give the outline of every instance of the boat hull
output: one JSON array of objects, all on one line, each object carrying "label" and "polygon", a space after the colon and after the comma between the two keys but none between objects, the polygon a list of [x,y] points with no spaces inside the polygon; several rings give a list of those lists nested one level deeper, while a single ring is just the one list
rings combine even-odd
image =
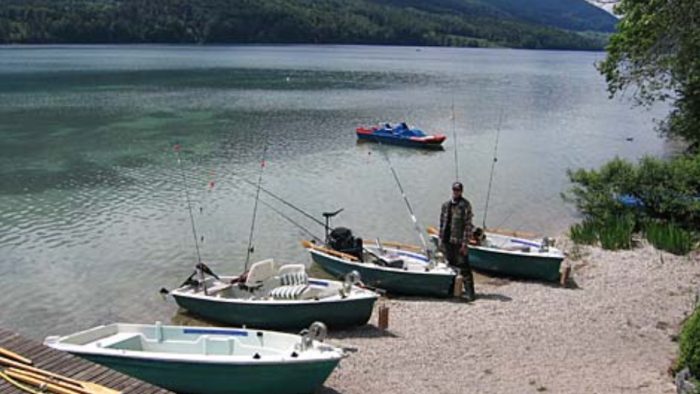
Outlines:
[{"label": "boat hull", "polygon": [[230,325],[281,330],[293,330],[305,328],[315,321],[320,321],[332,328],[340,328],[364,325],[368,322],[372,312],[376,297],[366,297],[354,299],[344,299],[337,301],[314,301],[270,303],[238,302],[220,302],[213,298],[209,299],[188,297],[172,293],[173,296],[180,307],[194,314],[209,320]]},{"label": "boat hull", "polygon": [[360,133],[358,131],[357,135],[358,139],[364,141],[377,142],[387,144],[398,145],[408,147],[437,150],[441,150],[443,149],[442,145],[443,139],[423,141],[417,141],[406,138],[392,137],[383,135]]},{"label": "boat hull", "polygon": [[282,394],[313,393],[322,385],[337,365],[340,360],[329,360],[299,363],[276,363],[252,365],[240,365],[139,359],[101,355],[73,353],[89,360],[161,387],[180,393],[217,394],[250,394],[259,393]]},{"label": "boat hull", "polygon": [[363,283],[368,286],[382,289],[392,294],[415,296],[440,297],[448,297],[452,295],[455,275],[439,275],[427,273],[409,272],[398,270],[385,270],[362,264],[352,264],[340,259],[310,250],[313,261],[333,276],[340,278],[352,271],[358,271]]},{"label": "boat hull", "polygon": [[563,257],[557,257],[514,254],[505,253],[497,250],[490,250],[487,248],[479,248],[473,247],[469,249],[469,261],[472,268],[476,270],[499,275],[553,282],[558,282],[560,279],[560,270]]}]

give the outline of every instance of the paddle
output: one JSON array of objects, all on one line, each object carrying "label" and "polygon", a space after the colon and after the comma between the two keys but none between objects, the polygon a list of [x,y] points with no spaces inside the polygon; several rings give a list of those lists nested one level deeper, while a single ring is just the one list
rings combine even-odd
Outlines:
[{"label": "paddle", "polygon": [[352,261],[360,261],[357,257],[349,254],[337,251],[324,247],[312,244],[311,242],[306,240],[302,240],[301,243],[303,247],[309,249],[313,249],[338,257],[351,260]]},{"label": "paddle", "polygon": [[0,347],[0,356],[9,357],[7,358],[13,359],[20,362],[24,364],[31,365],[33,364],[31,360],[24,357],[7,349]]},{"label": "paddle", "polygon": [[14,361],[8,358],[0,357],[0,365],[4,365],[12,367],[8,371],[8,375],[12,376],[9,372],[13,371],[21,373],[27,373],[31,375],[38,375],[43,377],[56,383],[75,386],[70,390],[87,390],[89,394],[119,394],[121,391],[114,390],[95,383],[76,380],[47,371]]}]

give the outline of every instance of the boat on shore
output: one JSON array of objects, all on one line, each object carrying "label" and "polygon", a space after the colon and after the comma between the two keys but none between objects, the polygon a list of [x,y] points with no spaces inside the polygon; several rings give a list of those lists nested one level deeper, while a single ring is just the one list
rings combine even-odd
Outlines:
[{"label": "boat on shore", "polygon": [[[470,242],[469,249],[469,262],[471,267],[476,270],[492,274],[551,282],[562,282],[562,277],[568,274],[562,268],[562,263],[565,258],[564,253],[553,246],[553,241],[547,238],[540,241],[493,232],[487,230],[478,242]],[[439,232],[435,227],[429,227],[428,232],[437,244],[439,244]]]},{"label": "boat on shore", "polygon": [[44,344],[52,348],[70,353],[164,388],[180,393],[217,394],[251,394],[258,393],[281,394],[313,393],[322,385],[344,356],[341,349],[322,343],[326,328],[320,323],[313,324],[304,336],[268,331],[203,327],[165,326],[157,323],[153,325],[116,323],[97,327],[62,337],[55,336],[46,338]]},{"label": "boat on shore", "polygon": [[[391,294],[414,296],[439,297],[443,298],[452,296],[457,272],[446,264],[427,257],[415,249],[405,248],[401,244],[390,242],[380,243],[378,240],[376,245],[364,245],[361,240],[354,238],[349,230],[342,228],[335,228],[331,234],[331,242],[324,246],[318,245],[310,241],[303,241],[302,244],[310,253],[313,261],[334,277],[341,277],[353,271],[358,272],[362,279],[362,283],[370,287],[381,289]],[[334,239],[338,234],[347,234],[348,239]],[[342,245],[355,244],[348,249]]]},{"label": "boat on shore", "polygon": [[195,280],[191,277],[183,286],[168,292],[180,307],[194,314],[215,322],[231,325],[282,330],[294,330],[306,327],[318,320],[331,328],[343,328],[363,325],[368,322],[379,295],[372,291],[358,286],[361,277],[356,274],[345,273],[343,282],[309,277],[303,264],[290,264],[279,266],[271,259],[255,262],[245,274],[238,276],[216,276],[210,275],[202,281]]},{"label": "boat on shore", "polygon": [[356,129],[356,133],[358,140],[362,140],[387,144],[398,145],[410,147],[439,150],[443,149],[442,144],[446,139],[446,136],[442,134],[429,135],[417,128],[409,128],[404,122],[395,126],[387,124],[383,127],[378,126],[366,127],[360,127]]}]

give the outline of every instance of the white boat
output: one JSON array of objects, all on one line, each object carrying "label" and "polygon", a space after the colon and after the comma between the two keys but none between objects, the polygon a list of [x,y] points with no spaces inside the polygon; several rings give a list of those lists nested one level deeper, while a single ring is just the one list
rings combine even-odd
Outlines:
[{"label": "white boat", "polygon": [[[489,273],[527,279],[555,282],[562,281],[562,274],[566,280],[566,270],[562,270],[562,263],[565,258],[564,253],[553,246],[553,240],[545,238],[540,241],[487,230],[480,241],[469,243],[469,261],[472,268]],[[434,241],[439,244],[439,231],[432,226],[428,231]]]},{"label": "white boat", "polygon": [[312,260],[333,276],[340,277],[354,271],[360,273],[362,280],[366,285],[382,289],[393,294],[436,297],[448,297],[453,295],[454,282],[457,275],[456,271],[443,262],[439,262],[434,259],[430,259],[424,254],[417,252],[420,248],[413,246],[387,242],[370,245],[366,244],[355,254],[345,253],[329,245],[325,246],[320,246],[308,241],[303,241],[303,246],[310,252]]},{"label": "white boat", "polygon": [[55,349],[71,353],[167,389],[180,393],[227,394],[269,393],[278,394],[314,392],[325,381],[344,355],[342,350],[320,342],[325,336],[325,325],[315,322],[304,335],[297,335],[259,330],[177,326],[126,324],[119,324],[101,326],[67,336],[46,338],[44,344]]},{"label": "white boat", "polygon": [[375,303],[379,295],[372,291],[358,286],[360,278],[357,272],[347,276],[344,282],[314,278],[309,278],[304,266],[300,264],[290,264],[279,266],[271,258],[254,263],[245,275],[235,276],[208,277],[203,281],[193,281],[169,292],[175,299],[179,306],[195,314],[216,322],[239,326],[274,329],[299,329],[305,327],[318,320],[330,327],[346,327],[366,324],[370,317]]}]

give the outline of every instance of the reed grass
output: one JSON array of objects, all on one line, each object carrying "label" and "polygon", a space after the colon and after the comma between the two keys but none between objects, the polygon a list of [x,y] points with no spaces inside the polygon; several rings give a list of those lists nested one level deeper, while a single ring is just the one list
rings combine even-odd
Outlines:
[{"label": "reed grass", "polygon": [[593,220],[587,219],[581,223],[577,223],[571,226],[569,231],[571,240],[576,244],[591,245],[595,245],[598,241],[598,234],[596,226]]},{"label": "reed grass", "polygon": [[602,220],[597,229],[600,242],[603,249],[611,250],[630,249],[632,246],[632,235],[634,231],[635,223],[635,218],[631,215],[616,215],[612,216],[609,216]]},{"label": "reed grass", "polygon": [[648,221],[645,225],[644,232],[648,241],[658,249],[663,250],[678,255],[685,255],[692,251],[696,243],[693,234],[689,231],[684,229],[672,222]]},{"label": "reed grass", "polygon": [[600,242],[601,247],[609,250],[630,249],[632,246],[632,236],[635,226],[635,218],[631,215],[611,215],[601,219],[586,219],[582,223],[576,224],[570,227],[570,235],[572,240],[577,244],[594,245]]}]

